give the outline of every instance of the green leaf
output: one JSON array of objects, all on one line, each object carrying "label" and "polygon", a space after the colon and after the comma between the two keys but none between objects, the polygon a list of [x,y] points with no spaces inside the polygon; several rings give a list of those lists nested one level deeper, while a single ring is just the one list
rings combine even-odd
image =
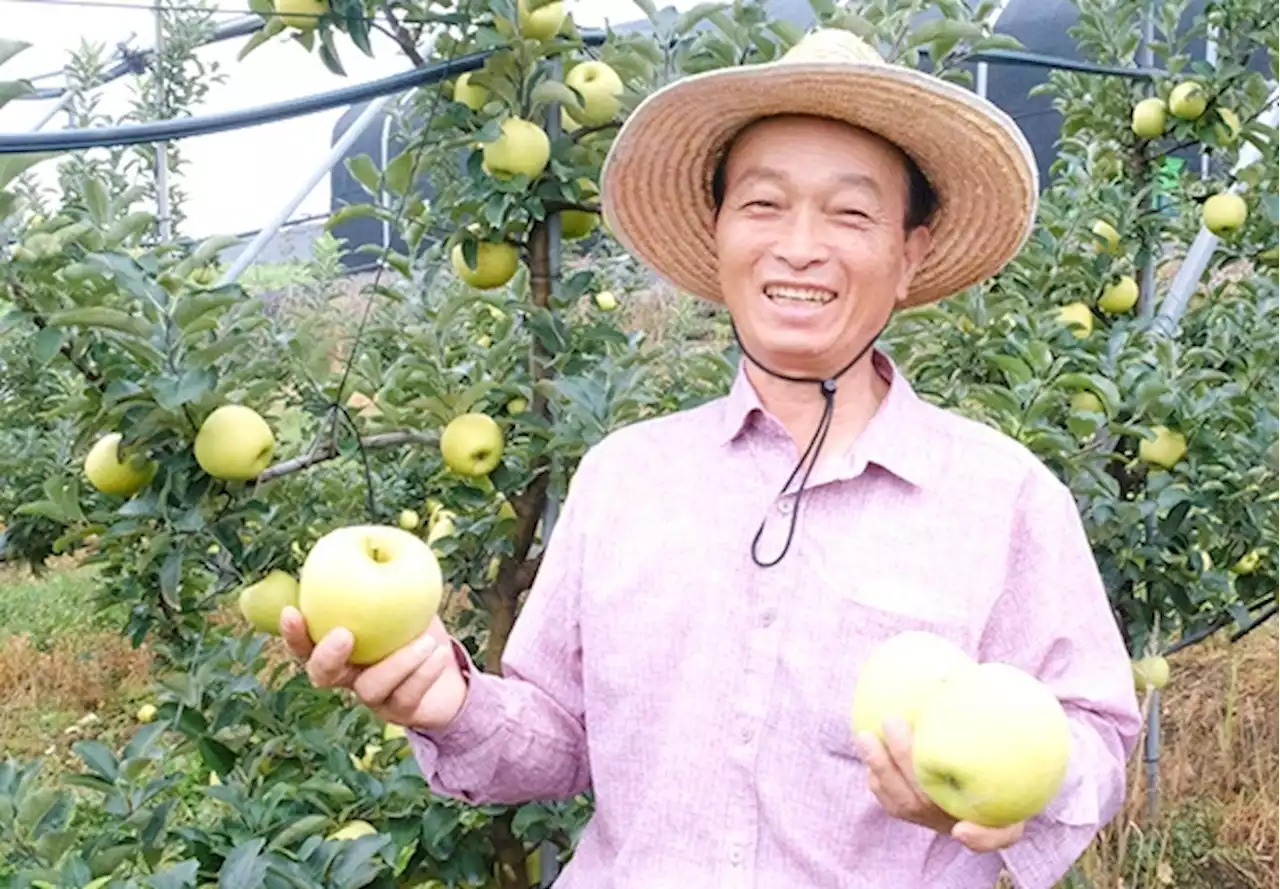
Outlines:
[{"label": "green leaf", "polygon": [[368,154],[361,154],[346,161],[346,165],[349,172],[365,189],[370,195],[377,196],[380,190],[380,177],[376,166]]},{"label": "green leaf", "polygon": [[106,225],[110,215],[110,198],[104,186],[96,176],[87,175],[82,178],[81,192],[91,218],[95,224],[101,227]]},{"label": "green leaf", "polygon": [[275,849],[289,849],[302,840],[323,831],[330,821],[327,815],[308,815],[295,821],[285,828],[271,841],[270,848]]},{"label": "green leaf", "polygon": [[266,841],[261,838],[254,838],[245,841],[234,848],[224,861],[219,873],[218,889],[261,889],[266,872],[267,862],[259,856]]},{"label": "green leaf", "polygon": [[148,879],[149,889],[192,889],[197,883],[199,872],[199,860],[192,858],[176,863],[164,871],[151,875]]},{"label": "green leaf", "polygon": [[417,157],[419,150],[412,148],[407,148],[389,162],[386,167],[384,174],[384,181],[388,189],[396,196],[403,196],[410,191],[415,173],[415,165],[421,167],[417,163]]},{"label": "green leaf", "polygon": [[102,743],[95,741],[80,741],[72,745],[72,749],[85,763],[93,773],[110,782],[116,782],[118,775],[118,765],[115,757],[111,750]]},{"label": "green leaf", "polygon": [[142,319],[134,317],[122,311],[104,306],[87,306],[54,313],[47,320],[47,324],[52,327],[83,327],[112,330],[144,338],[150,334],[150,325]]},{"label": "green leaf", "polygon": [[31,42],[6,38],[0,38],[0,67],[22,52],[32,47]]},{"label": "green leaf", "polygon": [[392,842],[391,836],[381,834],[361,837],[357,839],[343,842],[343,848],[332,868],[329,884],[337,889],[360,889],[374,880],[377,876],[379,866],[373,862],[373,858],[382,850],[391,846]]},{"label": "green leaf", "polygon": [[159,575],[161,592],[170,602],[176,602],[181,576],[181,572],[185,551],[180,544],[168,552],[162,565]]},{"label": "green leaf", "polygon": [[32,790],[25,794],[17,809],[16,824],[29,836],[34,837],[34,832],[37,825],[45,815],[57,802],[58,792],[56,788],[46,787]]},{"label": "green leaf", "polygon": [[562,82],[553,80],[544,80],[535,87],[532,92],[532,101],[536,111],[556,101],[571,110],[582,110],[582,98],[571,88]]},{"label": "green leaf", "polygon": [[46,160],[58,156],[59,152],[43,152],[37,153],[0,155],[0,187],[4,186],[27,170]]},{"label": "green leaf", "polygon": [[205,395],[213,391],[217,384],[217,374],[209,367],[189,367],[178,377],[166,376],[155,383],[152,390],[157,404],[169,411],[175,411],[184,405],[199,401]]},{"label": "green leaf", "polygon": [[997,354],[987,355],[987,360],[1005,372],[1011,386],[1029,382],[1032,378],[1032,371],[1025,362],[1015,356]]},{"label": "green leaf", "polygon": [[33,356],[39,365],[43,366],[48,364],[59,352],[66,338],[66,331],[58,328],[48,327],[36,333],[33,345]]},{"label": "green leaf", "polygon": [[235,752],[214,738],[206,736],[199,739],[197,745],[202,758],[207,766],[220,775],[226,775],[234,768],[237,758]]},{"label": "green leaf", "polygon": [[383,211],[377,205],[367,204],[351,204],[343,206],[331,214],[325,224],[325,228],[330,231],[337,226],[353,219],[379,217]]}]

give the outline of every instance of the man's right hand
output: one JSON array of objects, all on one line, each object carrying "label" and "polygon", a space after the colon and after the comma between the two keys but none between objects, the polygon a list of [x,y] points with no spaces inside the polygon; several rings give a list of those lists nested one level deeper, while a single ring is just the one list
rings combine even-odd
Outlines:
[{"label": "man's right hand", "polygon": [[426,633],[376,663],[362,668],[348,663],[354,641],[351,632],[341,628],[330,631],[316,645],[311,641],[304,619],[296,608],[286,606],[281,615],[282,635],[291,652],[304,661],[310,681],[318,687],[343,687],[353,689],[365,705],[384,721],[406,727],[427,730],[442,728],[450,723],[461,709],[467,693],[467,684],[456,661],[448,632],[438,617],[434,617]]}]

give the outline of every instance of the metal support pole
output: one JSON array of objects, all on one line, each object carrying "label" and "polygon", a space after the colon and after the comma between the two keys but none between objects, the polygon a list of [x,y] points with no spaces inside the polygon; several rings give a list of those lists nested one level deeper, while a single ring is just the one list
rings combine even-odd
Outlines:
[{"label": "metal support pole", "polygon": [[1151,692],[1147,731],[1145,739],[1145,761],[1147,777],[1147,814],[1148,824],[1154,823],[1159,813],[1159,771],[1158,767],[1160,740],[1160,689],[1152,689]]},{"label": "metal support pole", "polygon": [[[1205,271],[1219,241],[1218,237],[1202,226],[1191,245],[1154,321],[1153,327],[1156,332],[1167,336],[1172,335]],[[1237,172],[1261,160],[1261,153],[1253,143],[1246,143],[1242,148],[1232,172]],[[1266,126],[1275,127],[1280,119],[1280,91],[1273,89],[1268,110],[1259,118]],[[1230,189],[1238,193],[1243,189],[1243,184],[1238,182]]]},{"label": "metal support pole", "polygon": [[[171,240],[172,230],[167,153],[167,142],[161,141],[156,143],[156,165],[157,214],[159,225],[159,239],[162,243]],[[163,112],[165,99],[164,80],[164,66],[161,62],[164,46],[163,0],[155,0],[155,57],[158,64],[154,68],[156,79],[157,109]]]},{"label": "metal support pole", "polygon": [[380,115],[394,97],[389,95],[372,99],[364,110],[331,148],[324,159],[304,182],[292,198],[287,201],[250,243],[235,259],[219,284],[224,285],[235,281],[243,271],[250,266],[283,225],[315,187],[345,155],[349,148]]}]

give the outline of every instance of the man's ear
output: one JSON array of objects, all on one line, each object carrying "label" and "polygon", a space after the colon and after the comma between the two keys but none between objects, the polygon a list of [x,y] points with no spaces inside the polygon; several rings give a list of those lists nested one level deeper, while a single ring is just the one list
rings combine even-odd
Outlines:
[{"label": "man's ear", "polygon": [[904,262],[897,297],[897,303],[905,300],[910,289],[910,284],[920,267],[931,252],[933,245],[932,233],[928,226],[920,225],[911,230],[905,239],[903,256]]}]

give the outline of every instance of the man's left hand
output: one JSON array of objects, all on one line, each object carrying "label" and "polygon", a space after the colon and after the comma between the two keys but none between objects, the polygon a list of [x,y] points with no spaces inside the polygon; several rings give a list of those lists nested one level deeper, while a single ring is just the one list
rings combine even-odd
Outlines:
[{"label": "man's left hand", "polygon": [[917,784],[911,763],[912,740],[910,728],[900,719],[888,720],[885,726],[886,744],[870,733],[859,734],[856,742],[869,770],[869,786],[877,800],[889,815],[952,836],[975,853],[986,853],[1008,847],[1022,837],[1024,828],[1023,822],[1003,828],[988,828],[953,818],[929,799]]}]

